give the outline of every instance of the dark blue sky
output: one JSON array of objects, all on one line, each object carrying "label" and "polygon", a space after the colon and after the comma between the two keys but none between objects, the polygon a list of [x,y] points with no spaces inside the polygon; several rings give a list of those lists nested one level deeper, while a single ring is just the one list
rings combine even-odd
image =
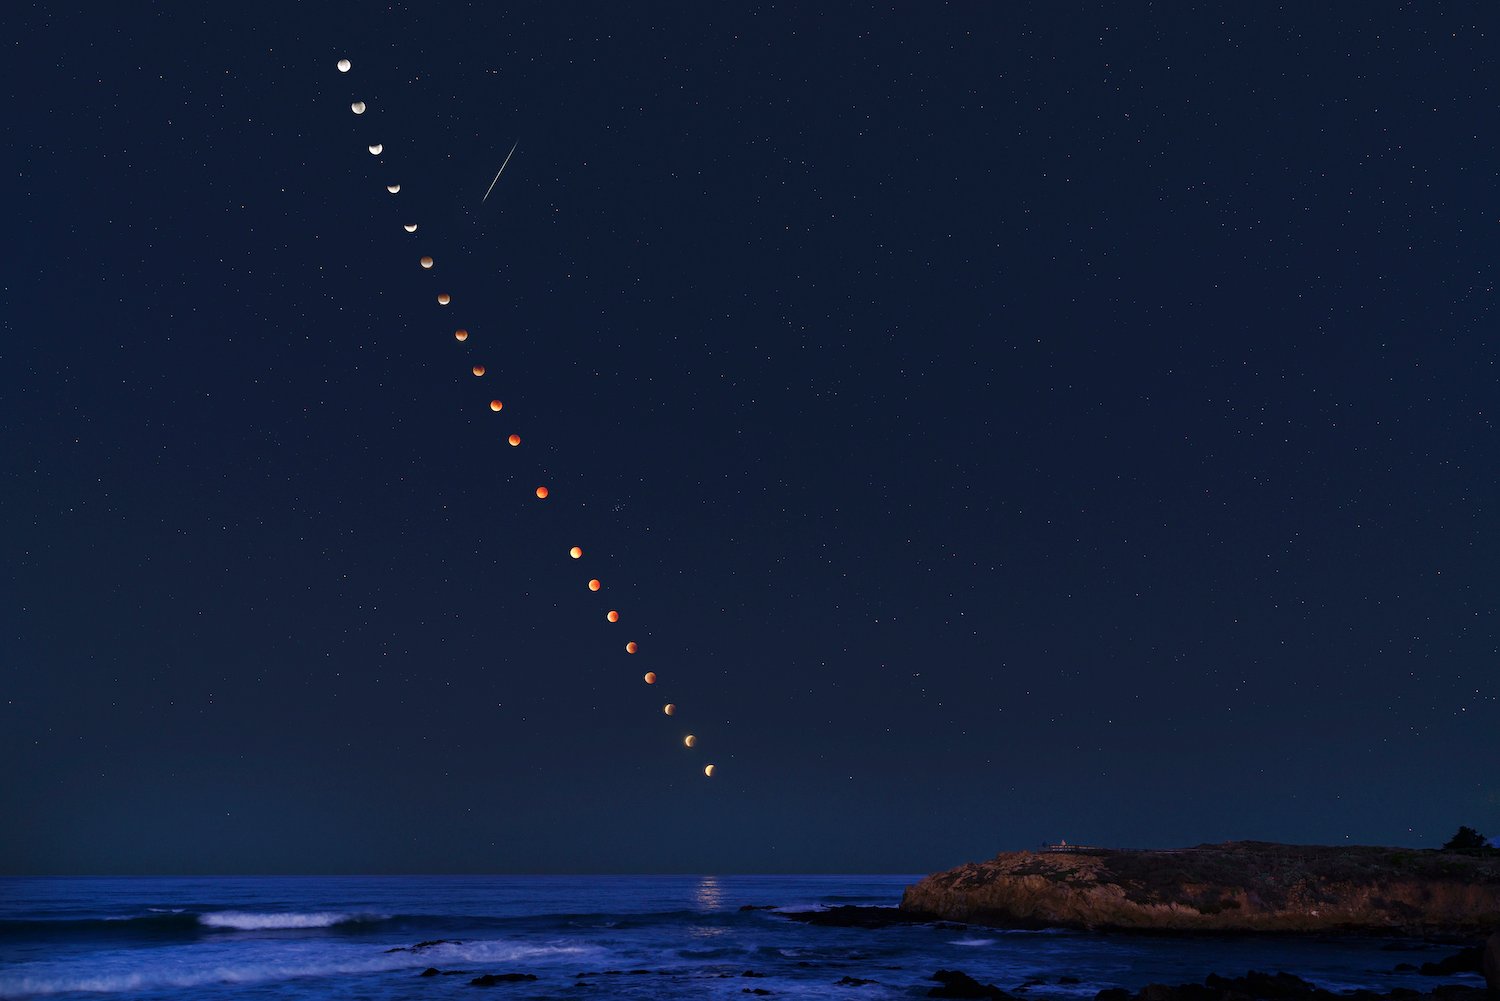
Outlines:
[{"label": "dark blue sky", "polygon": [[[0,869],[13,872],[925,871],[1048,839],[1159,846],[1235,838],[1437,844],[1461,823],[1500,830],[1495,280],[1497,20],[1493,5],[1341,3],[1319,9],[970,3],[866,7],[605,4],[326,9],[28,11],[14,20],[7,61],[10,243],[0,344],[0,758]],[[516,140],[517,154],[483,206],[483,191]]]}]

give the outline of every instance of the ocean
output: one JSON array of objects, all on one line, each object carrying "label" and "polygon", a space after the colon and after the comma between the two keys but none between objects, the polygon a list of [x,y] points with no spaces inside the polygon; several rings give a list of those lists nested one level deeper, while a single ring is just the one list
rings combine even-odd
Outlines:
[{"label": "ocean", "polygon": [[[926,994],[938,969],[957,969],[1006,989],[1032,999],[1091,999],[1102,988],[1199,982],[1211,972],[1232,976],[1251,970],[1292,972],[1329,989],[1412,987],[1431,990],[1435,979],[1394,971],[1395,964],[1435,960],[1454,951],[1451,946],[1362,938],[1184,938],[907,925],[872,929],[808,926],[750,906],[805,910],[846,904],[893,905],[916,876],[537,876],[0,878],[0,998],[259,999],[406,999],[468,997],[487,992],[511,998],[743,999],[765,991],[776,997],[916,998]],[[531,976],[482,988],[469,983],[483,974]],[[1442,980],[1482,985],[1475,975]],[[844,977],[875,982],[854,987]]]}]

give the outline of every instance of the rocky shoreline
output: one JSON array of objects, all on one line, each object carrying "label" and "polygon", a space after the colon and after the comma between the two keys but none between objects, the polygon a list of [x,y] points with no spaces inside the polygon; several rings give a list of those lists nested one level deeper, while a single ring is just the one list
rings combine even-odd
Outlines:
[{"label": "rocky shoreline", "polygon": [[[1270,974],[1254,971],[1232,978],[1210,973],[1202,983],[1173,985],[1150,984],[1133,993],[1120,987],[1098,991],[1093,1001],[1495,1001],[1500,991],[1462,984],[1441,984],[1428,991],[1397,988],[1388,992],[1361,990],[1334,993],[1285,972]],[[1031,980],[1006,990],[994,984],[983,983],[959,970],[937,970],[925,980],[938,984],[922,992],[918,986],[918,996],[985,1001],[1025,1001],[1040,995],[1028,993],[1048,985],[1049,980]],[[423,978],[450,976],[470,977],[469,986],[486,987],[539,981],[538,975],[520,972],[475,975],[475,971],[450,971],[428,968],[416,976]],[[678,976],[670,970],[633,969],[578,973],[566,986],[569,991],[588,990],[596,979],[620,976]],[[886,980],[845,975],[828,986],[847,989],[870,986],[901,987],[887,975]],[[763,979],[766,975],[750,969],[738,974],[720,974],[716,979]],[[777,993],[760,987],[744,987],[740,993],[767,997]],[[1076,984],[1078,979],[1061,975],[1052,982],[1061,987]]]},{"label": "rocky shoreline", "polygon": [[953,921],[1009,928],[1250,933],[1358,932],[1422,936],[1443,935],[1478,937],[1500,927],[1500,858],[1426,850],[1370,847],[1291,846],[1258,842],[1236,842],[1177,850],[1080,849],[1071,851],[1014,852],[931,875],[905,890],[901,910]]},{"label": "rocky shoreline", "polygon": [[[1500,935],[1498,931],[1481,945],[1466,947],[1436,962],[1395,965],[1393,972],[1407,971],[1437,978],[1481,974],[1489,988],[1471,983],[1438,983],[1428,990],[1397,988],[1387,991],[1363,990],[1329,991],[1288,972],[1266,973],[1252,970],[1240,976],[1208,975],[1202,982],[1172,985],[1154,982],[1134,991],[1116,987],[1098,991],[1093,1001],[1500,1001]],[[868,977],[849,975],[828,982],[829,988],[854,989],[869,986],[895,988],[913,996],[996,1001],[1032,1001],[1049,996],[1048,986],[1076,989],[1081,979],[1070,975],[1033,979],[1005,988],[978,980],[961,970],[939,969],[924,980],[936,986],[915,985],[898,967],[885,967]],[[844,906],[812,911],[782,911],[773,907],[746,907],[741,910],[769,910],[786,919],[817,927],[877,929],[927,923],[939,928],[964,928],[929,915],[891,907]],[[429,966],[416,976],[420,978],[466,977],[470,986],[489,987],[538,982],[537,974],[515,971],[488,973],[472,970],[443,970]],[[571,991],[588,991],[601,979],[620,977],[660,977],[681,979],[681,971],[639,969],[578,972],[565,987]],[[752,983],[767,975],[749,968],[739,973],[718,973],[713,978],[752,981],[740,993],[765,997],[777,993]],[[462,944],[452,940],[436,940],[387,951],[421,953],[439,944]]]}]

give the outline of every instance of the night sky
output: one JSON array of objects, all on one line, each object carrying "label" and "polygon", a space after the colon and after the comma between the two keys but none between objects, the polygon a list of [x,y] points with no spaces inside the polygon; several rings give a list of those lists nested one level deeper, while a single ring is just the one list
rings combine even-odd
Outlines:
[{"label": "night sky", "polygon": [[[974,2],[943,5],[541,4],[203,10],[206,5],[47,5],[9,14],[5,57],[8,238],[0,369],[0,870],[11,872],[923,872],[1050,840],[1162,847],[1235,839],[1437,845],[1461,823],[1500,833],[1500,441],[1495,294],[1500,16],[1493,4],[1145,5]],[[520,147],[486,202],[483,192],[514,142]]]}]

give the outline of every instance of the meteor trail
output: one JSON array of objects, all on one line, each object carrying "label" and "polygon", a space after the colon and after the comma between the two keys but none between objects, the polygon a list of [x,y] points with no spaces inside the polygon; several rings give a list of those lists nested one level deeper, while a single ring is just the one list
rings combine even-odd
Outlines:
[{"label": "meteor trail", "polygon": [[481,201],[482,205],[489,195],[509,161],[515,150],[518,145],[518,139],[503,162],[500,168]]}]

